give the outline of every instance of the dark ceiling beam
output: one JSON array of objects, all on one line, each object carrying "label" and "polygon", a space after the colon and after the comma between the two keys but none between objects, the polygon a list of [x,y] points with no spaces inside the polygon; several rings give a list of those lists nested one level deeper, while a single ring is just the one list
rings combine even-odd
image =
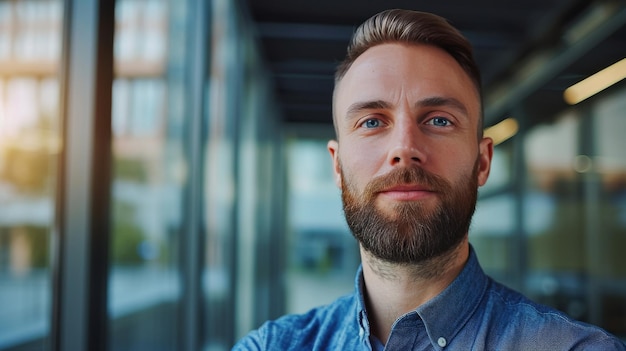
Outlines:
[{"label": "dark ceiling beam", "polygon": [[492,60],[482,69],[482,78],[484,86],[488,87],[503,75],[507,75],[516,64],[518,60],[534,48],[554,45],[554,42],[558,40],[559,34],[562,30],[563,26],[573,17],[582,12],[588,7],[591,1],[587,0],[563,0],[555,2],[555,6],[549,10],[544,10],[541,16],[537,16],[531,21],[532,25],[527,25],[523,30],[522,37],[517,39],[512,38],[514,45],[497,55],[496,59]]},{"label": "dark ceiling beam", "polygon": [[524,40],[524,33],[520,32],[516,33],[512,32],[493,32],[464,30],[462,33],[472,44],[475,49],[499,49],[508,47],[513,43],[517,43]]},{"label": "dark ceiling beam", "polygon": [[309,75],[301,74],[296,75],[283,75],[275,76],[276,87],[280,90],[285,90],[293,92],[314,92],[327,93],[330,95],[334,86],[334,81],[332,76]]},{"label": "dark ceiling beam", "polygon": [[298,23],[259,22],[256,24],[258,32],[262,38],[287,39],[320,40],[327,40],[348,41],[351,37],[355,28],[351,26],[322,24]]},{"label": "dark ceiling beam", "polygon": [[[603,3],[595,5],[597,8],[590,10],[588,14],[603,13],[607,15],[603,18],[587,28],[585,33],[579,34],[575,41],[565,41],[561,47],[545,50],[539,50],[527,56],[525,60],[516,65],[517,69],[508,80],[494,86],[486,92],[485,105],[485,125],[488,126],[496,123],[514,108],[522,101],[554,79],[566,69],[603,41],[607,39],[626,24],[626,6],[620,3]],[[571,28],[563,34],[565,38],[576,29]],[[579,23],[585,23],[585,18]]]},{"label": "dark ceiling beam", "polygon": [[268,63],[270,69],[278,74],[289,73],[311,73],[328,74],[333,75],[336,67],[336,62],[330,61],[299,59],[289,59],[291,60],[286,60]]}]

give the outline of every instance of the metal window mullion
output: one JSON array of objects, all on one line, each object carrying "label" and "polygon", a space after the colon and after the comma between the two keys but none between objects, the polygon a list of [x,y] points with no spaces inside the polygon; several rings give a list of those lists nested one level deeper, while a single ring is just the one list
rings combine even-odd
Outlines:
[{"label": "metal window mullion", "polygon": [[513,246],[511,248],[511,262],[513,277],[513,283],[516,288],[522,290],[526,289],[525,283],[529,268],[528,247],[528,240],[527,229],[525,224],[526,214],[526,201],[525,196],[528,192],[527,180],[528,174],[524,144],[528,129],[528,116],[522,103],[514,110],[514,114],[520,125],[520,129],[513,141],[513,196],[515,205],[514,219],[515,217],[514,235],[512,239]]},{"label": "metal window mullion", "polygon": [[57,224],[55,234],[56,260],[54,264],[54,311],[52,319],[52,349],[65,351],[106,350],[106,327],[107,277],[108,263],[111,137],[111,102],[113,46],[114,1],[82,0],[66,0],[64,18],[62,73],[63,150],[60,163],[57,209]]},{"label": "metal window mullion", "polygon": [[201,349],[202,337],[201,329],[202,313],[202,298],[201,275],[203,258],[203,220],[202,216],[204,169],[204,152],[203,144],[206,140],[204,111],[205,101],[206,75],[209,59],[207,54],[209,33],[209,5],[206,1],[198,0],[189,0],[189,26],[186,34],[190,49],[188,53],[185,77],[189,87],[187,104],[190,108],[189,113],[190,118],[186,126],[186,136],[184,145],[189,172],[188,182],[185,187],[184,220],[185,225],[181,242],[182,254],[181,271],[183,279],[183,286],[182,311],[180,331],[180,349],[184,351],[193,351]]},{"label": "metal window mullion", "polygon": [[594,144],[595,127],[596,127],[593,109],[593,105],[589,103],[579,105],[577,109],[580,113],[580,123],[578,129],[579,144],[577,154],[591,157],[592,169],[579,175],[582,181],[582,191],[581,200],[584,221],[583,236],[584,243],[583,248],[584,266],[582,270],[585,275],[585,290],[588,309],[587,322],[598,325],[603,324],[603,312],[602,299],[601,276],[604,258],[602,249],[605,244],[602,240],[603,227],[604,223],[601,219],[602,189],[602,179],[594,163],[597,159],[597,151]]}]

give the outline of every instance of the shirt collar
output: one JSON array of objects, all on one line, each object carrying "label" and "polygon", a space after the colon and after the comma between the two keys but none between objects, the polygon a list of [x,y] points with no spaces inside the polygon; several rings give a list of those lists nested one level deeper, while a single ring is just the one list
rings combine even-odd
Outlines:
[{"label": "shirt collar", "polygon": [[359,335],[362,339],[369,337],[370,331],[369,326],[369,322],[367,316],[365,307],[364,294],[364,280],[362,270],[362,265],[359,265],[356,276],[355,283],[355,287],[357,299],[357,319],[359,327]]},{"label": "shirt collar", "polygon": [[[472,246],[470,244],[470,254],[464,268],[451,284],[438,295],[415,310],[424,323],[430,339],[436,344],[441,337],[445,338],[449,343],[469,319],[477,308],[488,286],[488,278],[484,273],[478,262],[476,255]],[[361,266],[359,266],[355,281],[355,287],[357,295],[357,317],[361,331],[361,337],[369,337],[370,333],[364,299],[364,280]]]},{"label": "shirt collar", "polygon": [[471,317],[479,305],[488,287],[488,278],[484,273],[478,262],[476,255],[470,244],[470,252],[468,260],[464,268],[451,284],[438,295],[421,306],[417,308],[417,312],[422,319],[426,327],[430,339],[436,342],[443,337],[449,342],[454,338]]}]

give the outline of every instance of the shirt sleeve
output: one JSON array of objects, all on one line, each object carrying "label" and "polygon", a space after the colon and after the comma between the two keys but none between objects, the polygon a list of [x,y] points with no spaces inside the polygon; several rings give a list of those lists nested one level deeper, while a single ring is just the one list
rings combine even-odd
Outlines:
[{"label": "shirt sleeve", "polygon": [[234,346],[231,351],[260,351],[265,350],[264,345],[263,338],[259,330],[254,330],[238,341]]}]

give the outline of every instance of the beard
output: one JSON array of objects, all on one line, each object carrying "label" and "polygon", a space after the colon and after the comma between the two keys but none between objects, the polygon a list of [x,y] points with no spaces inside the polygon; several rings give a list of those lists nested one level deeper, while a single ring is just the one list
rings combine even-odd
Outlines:
[{"label": "beard", "polygon": [[[359,197],[353,184],[345,175],[342,168],[342,199],[346,219],[352,233],[364,249],[374,256],[384,261],[400,264],[421,264],[434,258],[442,256],[458,246],[463,240],[468,232],[472,217],[474,213],[477,197],[477,178],[479,161],[477,160],[470,176],[453,184],[438,176],[417,167],[395,169],[388,174],[373,179]],[[393,215],[387,215],[376,206],[377,193],[385,189],[400,184],[418,184],[427,187],[439,197],[436,206],[430,206],[422,201],[399,202],[392,207]]]}]

